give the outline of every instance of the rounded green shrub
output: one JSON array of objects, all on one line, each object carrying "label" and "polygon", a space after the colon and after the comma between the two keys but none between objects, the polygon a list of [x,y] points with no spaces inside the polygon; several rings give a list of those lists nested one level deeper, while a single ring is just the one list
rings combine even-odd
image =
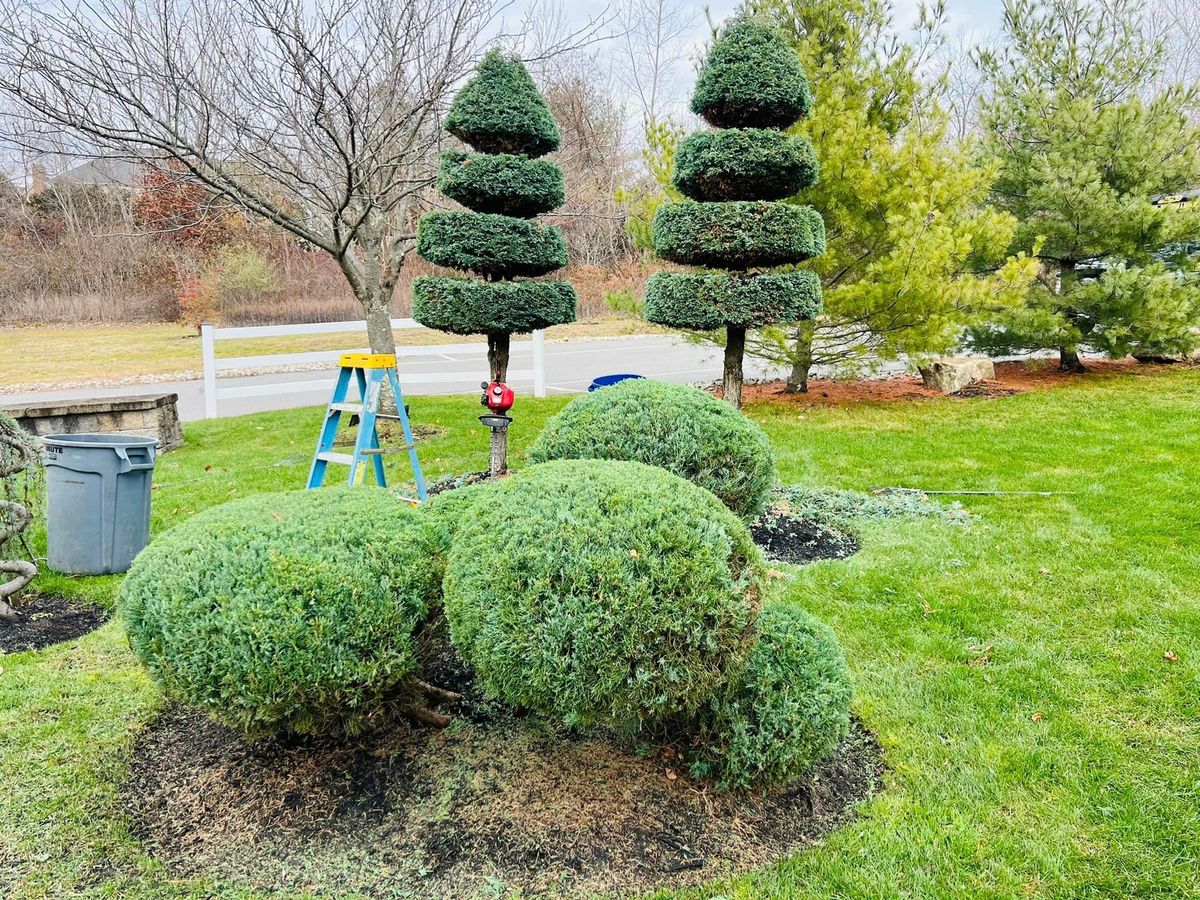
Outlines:
[{"label": "rounded green shrub", "polygon": [[560,143],[560,133],[548,107],[522,62],[494,50],[485,55],[476,73],[456,96],[447,115],[446,130],[480,152],[494,154],[517,154],[530,157],[538,157],[557,149]]},{"label": "rounded green shrub", "polygon": [[833,752],[849,731],[849,714],[852,689],[848,666],[832,630],[792,602],[767,602],[758,620],[758,639],[743,670],[707,706],[702,714],[701,747],[692,768],[695,776],[714,777],[721,789],[780,786],[801,777]]},{"label": "rounded green shrub", "polygon": [[779,31],[763,23],[741,18],[725,29],[713,44],[699,73],[691,103],[691,110],[716,127],[754,127],[783,129],[809,114],[812,106],[812,92],[796,53]]},{"label": "rounded green shrub", "polygon": [[813,318],[820,312],[822,295],[819,278],[810,270],[749,276],[729,273],[707,273],[697,274],[656,272],[647,281],[643,315],[648,321],[673,327],[705,331],[717,329],[729,324],[747,328],[757,328],[774,323],[789,323]]},{"label": "rounded green shrub", "polygon": [[435,532],[420,514],[386,492],[369,488],[328,488],[312,491],[259,495],[206,510],[155,539],[137,558],[122,585],[118,605],[133,650],[168,696],[202,707],[217,720],[253,735],[276,733],[359,733],[386,719],[389,703],[416,667],[412,633],[439,601],[442,570]]},{"label": "rounded green shrub", "polygon": [[699,201],[754,200],[776,200],[786,198],[815,183],[819,169],[814,150],[808,138],[766,129],[742,129],[732,128],[692,133],[679,144],[674,161],[673,184],[683,195]]},{"label": "rounded green shrub", "polygon": [[501,215],[471,212],[438,212],[425,214],[419,222],[417,248],[420,255],[434,264],[502,278],[517,276],[539,276],[565,266],[568,262],[566,241],[559,228]]},{"label": "rounded green shrub", "polygon": [[825,233],[823,219],[812,208],[777,202],[755,201],[732,201],[716,203],[687,202],[663,204],[656,211],[653,222],[653,242],[659,257],[678,263],[727,269],[767,267],[803,261],[825,251]]},{"label": "rounded green shrub", "polygon": [[445,610],[455,647],[476,672],[484,690],[494,698],[575,724],[604,726],[632,732],[670,716],[694,711],[741,666],[749,649],[766,567],[744,524],[708,492],[664,470],[631,462],[571,459],[534,466],[480,490],[472,502],[470,519],[458,526],[444,584]]},{"label": "rounded green shrub", "polygon": [[632,461],[657,466],[709,490],[736,515],[751,521],[765,509],[776,471],[770,442],[760,427],[731,406],[696,388],[647,379],[630,379],[578,397],[549,420],[528,451],[531,462],[539,463],[559,459],[603,459]]},{"label": "rounded green shrub", "polygon": [[574,321],[578,297],[569,281],[524,281],[486,282],[447,276],[419,276],[412,283],[412,315],[415,320],[428,327],[456,334],[525,333],[555,325]]},{"label": "rounded green shrub", "polygon": [[459,151],[446,151],[441,156],[437,182],[438,191],[474,211],[520,217],[532,217],[561,206],[565,198],[564,176],[561,169],[553,163],[506,154],[497,155],[464,153]]}]

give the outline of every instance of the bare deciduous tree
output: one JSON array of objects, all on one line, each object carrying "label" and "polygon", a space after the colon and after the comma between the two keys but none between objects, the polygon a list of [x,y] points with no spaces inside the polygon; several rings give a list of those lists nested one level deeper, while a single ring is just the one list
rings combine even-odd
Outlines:
[{"label": "bare deciduous tree", "polygon": [[84,154],[111,154],[156,166],[173,159],[214,194],[268,220],[333,257],[364,309],[372,351],[395,352],[388,308],[404,259],[414,246],[413,226],[422,194],[432,182],[445,104],[487,43],[510,41],[499,18],[508,4],[479,0],[84,0],[77,4],[0,0],[0,94],[13,100],[17,113],[9,118],[9,138],[31,146],[72,136]]}]

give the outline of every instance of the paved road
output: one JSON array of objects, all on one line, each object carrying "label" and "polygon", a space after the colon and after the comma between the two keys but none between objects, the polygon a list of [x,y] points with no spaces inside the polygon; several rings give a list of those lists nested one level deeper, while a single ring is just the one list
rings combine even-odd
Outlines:
[{"label": "paved road", "polygon": [[[711,381],[721,377],[721,349],[690,344],[670,334],[546,343],[546,377],[548,393],[583,393],[594,377],[604,374],[630,372],[680,383]],[[410,395],[476,392],[487,371],[480,353],[454,353],[400,360],[401,387]],[[202,382],[190,381],[42,392],[34,394],[0,394],[0,405],[53,400],[65,401],[170,392],[179,394],[179,413],[185,421],[204,418]],[[311,390],[223,400],[219,412],[223,416],[316,405],[328,402],[330,385]],[[327,378],[332,383],[333,371],[304,371],[222,379],[221,386],[277,385]],[[462,372],[461,380],[431,384],[405,386],[404,372]],[[746,378],[781,377],[782,372],[747,359]],[[527,369],[529,357],[514,346],[512,369]],[[515,382],[518,396],[531,394],[531,384]]]}]

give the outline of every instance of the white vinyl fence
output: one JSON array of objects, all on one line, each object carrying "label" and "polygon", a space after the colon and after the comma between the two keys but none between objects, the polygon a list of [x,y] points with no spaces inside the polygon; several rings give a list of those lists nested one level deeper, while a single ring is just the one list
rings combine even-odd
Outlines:
[{"label": "white vinyl fence", "polygon": [[[222,340],[355,332],[366,333],[366,322],[358,321],[252,327],[218,327],[208,324],[201,324],[205,418],[217,418],[219,400],[331,389],[335,377],[329,375],[318,379],[267,384],[218,386],[222,373],[325,363],[335,365],[342,354],[348,352],[367,352],[365,348],[221,358],[215,356],[215,343]],[[483,379],[487,376],[486,343],[475,343],[410,346],[397,346],[397,370],[402,390],[413,384],[455,383]],[[535,331],[530,342],[513,341],[511,351],[513,358],[532,352],[531,368],[508,370],[507,377],[511,384],[532,383],[534,395],[543,399],[546,395],[544,332]],[[468,355],[468,360],[446,360],[448,371],[407,371],[405,361],[423,357],[443,357],[450,355]],[[412,319],[391,319],[392,329],[397,330],[424,327]],[[479,359],[478,367],[473,365],[476,355]]]}]

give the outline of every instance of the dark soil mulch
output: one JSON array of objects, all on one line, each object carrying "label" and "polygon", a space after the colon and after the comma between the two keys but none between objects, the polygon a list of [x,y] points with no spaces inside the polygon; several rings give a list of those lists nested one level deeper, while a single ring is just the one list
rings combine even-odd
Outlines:
[{"label": "dark soil mulch", "polygon": [[855,536],[831,527],[813,519],[780,515],[768,514],[755,522],[750,528],[753,539],[771,559],[792,564],[801,565],[825,559],[843,559],[852,555],[861,548]]},{"label": "dark soil mulch", "polygon": [[635,751],[609,739],[563,735],[482,701],[457,662],[424,673],[465,693],[452,726],[442,730],[403,724],[353,743],[336,745],[273,740],[251,742],[193,709],[170,708],[139,737],[123,794],[139,839],[179,878],[200,873],[259,890],[358,893],[376,897],[464,898],[508,896],[509,892],[558,897],[635,893],[708,881],[725,874],[769,865],[802,849],[845,821],[879,783],[883,759],[877,742],[857,724],[834,756],[803,781],[775,793],[722,793],[688,778],[677,751],[666,746]]},{"label": "dark soil mulch", "polygon": [[18,619],[16,623],[0,622],[0,652],[11,653],[40,649],[58,643],[74,639],[89,633],[104,624],[108,618],[108,612],[98,607],[83,604],[55,595],[39,595],[16,607]]}]

